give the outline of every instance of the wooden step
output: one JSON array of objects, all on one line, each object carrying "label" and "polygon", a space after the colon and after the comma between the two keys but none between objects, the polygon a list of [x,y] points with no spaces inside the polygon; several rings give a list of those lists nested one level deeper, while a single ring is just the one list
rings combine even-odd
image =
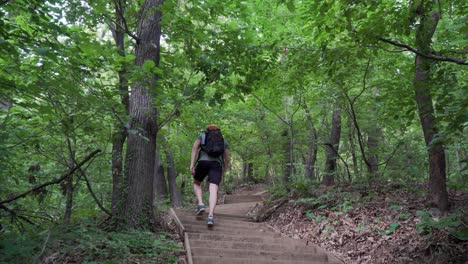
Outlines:
[{"label": "wooden step", "polygon": [[233,228],[225,227],[221,225],[217,225],[216,222],[213,227],[204,226],[184,225],[185,230],[186,228],[186,232],[193,233],[212,233],[228,235],[243,235],[247,236],[251,235],[258,236],[258,235],[268,237],[275,237],[278,235],[265,229],[254,230],[244,229]]},{"label": "wooden step", "polygon": [[260,202],[264,201],[263,200],[262,196],[256,195],[240,195],[242,196],[234,195],[226,195],[224,199],[224,203],[226,204],[241,203]]},{"label": "wooden step", "polygon": [[256,259],[234,258],[228,258],[216,256],[198,256],[193,258],[194,263],[199,264],[197,263],[204,264],[319,264],[328,263],[330,262],[316,261],[302,261],[280,260],[264,260]]},{"label": "wooden step", "polygon": [[[220,219],[215,217],[214,219],[215,223],[215,227],[217,226],[227,228],[237,229],[256,230],[272,230],[266,226],[267,225],[250,223],[247,222],[241,223],[229,221],[224,221]],[[206,227],[206,219],[204,218],[200,220],[188,219],[180,218],[181,221],[184,225],[188,225],[202,227],[202,226]]]},{"label": "wooden step", "polygon": [[[228,220],[233,220],[246,221],[253,222],[244,214],[237,214],[230,212],[232,211],[227,211],[227,213],[224,213],[225,209],[224,211],[216,209],[215,212],[215,216],[216,218],[220,218]],[[199,216],[195,215],[195,211],[190,211],[184,210],[177,209],[173,210],[175,211],[177,215],[182,217],[185,216],[190,216],[188,217],[194,216],[198,217],[198,218],[206,220],[207,214],[206,212]]]},{"label": "wooden step", "polygon": [[192,257],[203,256],[210,256],[228,258],[245,258],[249,259],[270,260],[277,260],[300,261],[304,261],[327,262],[328,260],[327,255],[321,254],[311,253],[307,253],[300,251],[272,251],[250,250],[223,249],[219,248],[214,249],[212,248],[196,247],[191,243]]},{"label": "wooden step", "polygon": [[218,248],[229,248],[239,250],[249,250],[272,251],[299,251],[311,253],[318,253],[316,246],[309,246],[293,243],[266,243],[265,241],[259,242],[232,241],[215,240],[211,240],[191,239],[190,242],[193,247]]},{"label": "wooden step", "polygon": [[252,222],[245,216],[252,207],[262,202],[262,196],[249,193],[245,195],[225,195],[225,203],[216,207],[214,216],[215,224],[212,228],[206,226],[207,212],[199,216],[195,216],[195,210],[177,209],[170,212],[184,238],[188,264],[309,264],[330,263],[343,264],[340,260],[329,254],[314,244],[309,244],[303,240],[287,238],[273,231],[265,224]]}]

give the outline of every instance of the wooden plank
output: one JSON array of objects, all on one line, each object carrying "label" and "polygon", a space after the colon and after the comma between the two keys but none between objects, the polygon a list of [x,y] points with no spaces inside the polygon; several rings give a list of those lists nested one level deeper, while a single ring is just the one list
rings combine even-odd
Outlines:
[{"label": "wooden plank", "polygon": [[188,233],[185,232],[184,237],[184,243],[185,245],[187,258],[188,264],[193,264],[193,259],[190,244],[189,240]]},{"label": "wooden plank", "polygon": [[180,237],[184,237],[185,231],[185,229],[182,223],[178,217],[172,207],[171,209],[170,207],[169,212],[169,213],[172,218],[176,224],[178,228]]}]

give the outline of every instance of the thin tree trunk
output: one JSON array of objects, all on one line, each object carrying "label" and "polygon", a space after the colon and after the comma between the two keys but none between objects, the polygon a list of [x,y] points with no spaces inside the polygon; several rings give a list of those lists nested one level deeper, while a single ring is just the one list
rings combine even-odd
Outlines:
[{"label": "thin tree trunk", "polygon": [[[413,83],[419,115],[424,135],[429,157],[429,199],[438,206],[439,209],[444,212],[448,210],[448,197],[446,185],[446,174],[445,151],[443,145],[432,141],[438,133],[437,122],[434,115],[433,103],[430,91],[431,66],[434,62],[416,54],[415,63],[415,73]],[[434,34],[440,18],[440,12],[437,11],[438,5],[438,1],[429,1],[428,3],[420,2],[420,8],[423,14],[419,14],[420,18],[420,22],[416,28],[416,49],[425,54],[431,54],[432,37]]]},{"label": "thin tree trunk", "polygon": [[248,177],[247,175],[249,181],[252,182],[254,182],[253,173],[254,169],[253,164],[252,162],[248,162],[247,165],[248,168],[247,173]]},{"label": "thin tree trunk", "polygon": [[455,150],[457,162],[457,169],[458,173],[461,173],[463,169],[463,160],[465,159],[464,156],[465,156],[463,150],[459,149],[457,149]]},{"label": "thin tree trunk", "polygon": [[[131,133],[129,133],[128,138],[126,157],[126,170],[128,177],[128,193],[125,206],[125,217],[129,227],[138,228],[147,228],[154,223],[153,198],[153,179],[155,156],[157,127],[156,118],[157,114],[154,104],[154,96],[151,91],[156,87],[157,76],[153,75],[135,83],[132,87],[130,98],[130,106],[129,111],[131,120],[130,127]],[[157,66],[159,65],[160,53],[160,40],[161,30],[160,26],[161,16],[160,8],[162,0],[145,0],[138,24],[137,34],[138,38],[135,49],[136,58],[134,63],[138,66],[142,66],[146,61],[151,61]]]},{"label": "thin tree trunk", "polygon": [[73,201],[73,175],[69,175],[65,182],[66,184],[66,204],[64,216],[64,223],[68,225],[69,223],[70,225],[72,211]]},{"label": "thin tree trunk", "polygon": [[283,152],[284,156],[283,160],[284,164],[284,183],[287,184],[289,183],[292,175],[292,168],[290,148],[290,139],[288,129],[284,129],[281,135],[284,137],[283,142]]},{"label": "thin tree trunk", "polygon": [[[76,152],[74,147],[76,144],[76,139],[72,134],[74,124],[74,120],[73,115],[70,115],[69,122],[64,128],[65,130],[67,144],[69,152],[69,158],[68,165],[70,169],[76,167],[75,160],[75,156]],[[66,206],[64,216],[64,224],[70,224],[71,220],[72,211],[73,203],[73,194],[74,190],[73,183],[73,174],[66,179]],[[75,144],[72,146],[71,140]]]},{"label": "thin tree trunk", "polygon": [[[123,150],[127,135],[126,129],[124,125],[120,120],[115,120],[114,129],[112,136],[112,182],[113,186],[112,191],[112,199],[111,210],[114,217],[119,218],[121,215],[125,199],[125,183],[127,182],[124,177],[123,168]],[[125,34],[124,29],[124,5],[121,0],[115,1],[116,21],[113,32],[114,40],[120,55],[125,57],[125,45],[124,38]],[[125,114],[128,115],[129,107],[129,103],[128,82],[126,78],[126,71],[124,66],[122,69],[118,71],[119,83],[119,91],[121,98],[121,102],[125,109]]]},{"label": "thin tree trunk", "polygon": [[[348,116],[347,120],[348,128],[348,138],[350,145],[350,149],[352,157],[353,165],[353,170],[356,178],[358,178],[360,177],[360,173],[359,171],[357,158],[355,140],[354,134],[355,132],[355,128],[352,121],[350,117]],[[352,180],[350,179],[349,179],[350,181]]]},{"label": "thin tree trunk", "polygon": [[167,161],[167,173],[169,185],[169,190],[171,201],[172,207],[181,207],[182,205],[181,193],[177,187],[176,180],[176,175],[175,164],[172,152],[166,141],[165,144],[164,148]]},{"label": "thin tree trunk", "polygon": [[326,155],[325,172],[322,183],[327,186],[332,186],[335,182],[335,177],[337,170],[337,165],[336,161],[338,157],[339,145],[341,134],[341,109],[337,101],[333,110],[332,123],[332,127],[329,142],[325,147],[326,151]]},{"label": "thin tree trunk", "polygon": [[378,128],[376,127],[372,127],[369,132],[368,134],[367,147],[369,155],[368,156],[368,161],[370,165],[368,168],[368,172],[369,176],[376,180],[378,176],[378,167],[379,163],[378,158],[378,145],[380,138],[380,133]]},{"label": "thin tree trunk", "polygon": [[309,126],[309,131],[307,151],[307,155],[305,163],[305,177],[312,180],[316,178],[315,171],[315,167],[317,155],[317,134],[311,115],[306,103],[305,102],[303,106],[306,112],[307,122]]}]

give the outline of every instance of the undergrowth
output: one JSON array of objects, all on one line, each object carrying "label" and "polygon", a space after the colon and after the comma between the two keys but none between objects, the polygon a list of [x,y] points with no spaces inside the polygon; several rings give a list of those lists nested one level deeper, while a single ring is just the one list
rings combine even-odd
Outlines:
[{"label": "undergrowth", "polygon": [[21,233],[14,232],[1,234],[0,247],[0,263],[104,263],[108,264],[115,263],[176,263],[180,249],[177,243],[171,240],[171,235],[166,233],[155,234],[148,231],[131,230],[119,232],[110,232],[102,230],[92,224],[80,224],[71,226],[57,226],[47,230],[31,230]]}]

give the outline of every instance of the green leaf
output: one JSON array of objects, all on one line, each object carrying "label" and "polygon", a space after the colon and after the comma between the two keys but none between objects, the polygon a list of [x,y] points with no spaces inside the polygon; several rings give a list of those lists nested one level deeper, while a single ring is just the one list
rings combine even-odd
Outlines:
[{"label": "green leaf", "polygon": [[389,235],[395,232],[396,229],[400,226],[398,222],[395,222],[391,223],[387,229],[383,234],[384,235]]},{"label": "green leaf", "polygon": [[152,60],[146,60],[143,65],[143,69],[148,72],[151,72],[155,67],[155,62]]},{"label": "green leaf", "polygon": [[45,47],[40,47],[35,49],[36,54],[41,55],[45,55],[49,53],[49,48]]},{"label": "green leaf", "polygon": [[294,12],[295,10],[295,6],[293,1],[288,1],[286,4],[287,7],[290,12]]},{"label": "green leaf", "polygon": [[449,230],[450,233],[455,237],[460,240],[467,241],[468,241],[468,227],[462,227],[462,228],[455,230]]}]

